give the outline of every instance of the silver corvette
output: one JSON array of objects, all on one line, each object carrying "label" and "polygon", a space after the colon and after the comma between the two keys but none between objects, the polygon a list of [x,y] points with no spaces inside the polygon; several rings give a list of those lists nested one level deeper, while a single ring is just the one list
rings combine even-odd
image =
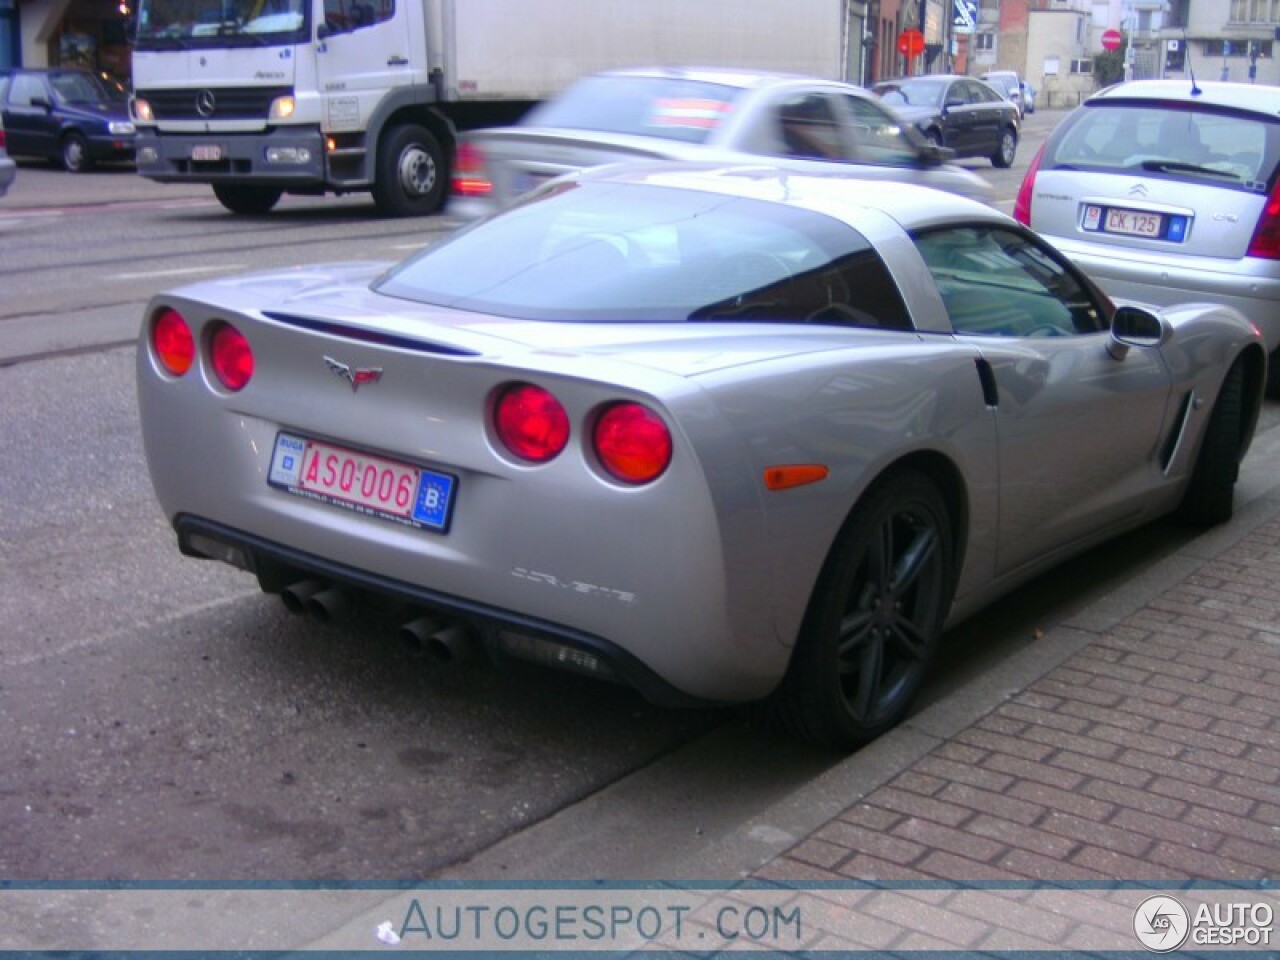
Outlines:
[{"label": "silver corvette", "polygon": [[469,646],[627,683],[659,703],[763,701],[763,711],[799,736],[849,748],[877,735],[902,718],[928,667],[943,630],[1034,573],[1114,534],[1170,512],[1199,524],[1230,516],[1235,479],[1260,409],[1266,358],[1257,331],[1231,308],[1117,305],[1035,235],[982,203],[909,185],[809,177],[762,167],[609,167],[548,183],[499,215],[475,223],[402,263],[349,263],[201,283],[156,297],[147,307],[138,354],[139,405],[152,482],[185,555],[225,561],[249,571],[293,608],[323,610],[344,592],[390,599],[406,610],[404,634],[446,657]]}]

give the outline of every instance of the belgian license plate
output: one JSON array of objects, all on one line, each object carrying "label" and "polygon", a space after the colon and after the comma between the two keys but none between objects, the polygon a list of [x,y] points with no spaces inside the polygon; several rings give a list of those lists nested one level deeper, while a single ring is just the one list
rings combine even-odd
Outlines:
[{"label": "belgian license plate", "polygon": [[192,146],[192,160],[198,162],[216,162],[222,160],[222,149],[220,145],[214,144],[201,144]]},{"label": "belgian license plate", "polygon": [[1116,234],[1158,238],[1162,236],[1164,223],[1162,215],[1145,211],[1089,205],[1085,208],[1084,226],[1086,230]]},{"label": "belgian license plate", "polygon": [[281,432],[276,438],[268,480],[271,486],[365,515],[398,522],[415,528],[447,532],[456,485],[455,478],[447,474]]}]

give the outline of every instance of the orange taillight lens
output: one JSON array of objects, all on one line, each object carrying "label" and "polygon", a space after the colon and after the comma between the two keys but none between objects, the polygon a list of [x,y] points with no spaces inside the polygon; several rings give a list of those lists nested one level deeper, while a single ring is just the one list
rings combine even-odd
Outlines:
[{"label": "orange taillight lens", "polygon": [[151,336],[152,348],[157,358],[166,371],[175,376],[183,376],[193,365],[195,357],[195,342],[190,326],[176,310],[166,309],[155,318],[152,325]]}]

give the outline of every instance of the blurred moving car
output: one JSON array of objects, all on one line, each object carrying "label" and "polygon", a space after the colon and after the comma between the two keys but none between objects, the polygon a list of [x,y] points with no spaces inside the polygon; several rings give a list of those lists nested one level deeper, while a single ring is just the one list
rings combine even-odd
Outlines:
[{"label": "blurred moving car", "polygon": [[1020,115],[1017,107],[992,87],[977,79],[956,75],[924,75],[878,82],[871,90],[902,119],[912,124],[934,144],[952,150],[957,158],[988,157],[994,166],[1007,169],[1014,162],[1019,136]]},{"label": "blurred moving car", "polygon": [[1110,87],[1086,101],[1063,120],[1031,163],[1017,198],[1014,214],[1082,266],[1112,295],[1159,305],[1209,300],[1237,308],[1260,327],[1271,356],[1269,394],[1280,397],[1280,89],[1263,85],[1166,80],[1129,82]]},{"label": "blurred moving car", "polygon": [[6,148],[6,135],[2,118],[0,118],[0,198],[6,194],[16,175],[16,163],[8,156]]},{"label": "blurred moving car", "polygon": [[466,217],[486,213],[551,177],[605,163],[641,159],[757,162],[763,157],[779,160],[798,170],[912,182],[989,201],[995,196],[989,184],[972,172],[945,162],[947,155],[924,142],[862,88],[805,77],[757,72],[660,68],[607,72],[582,78],[557,97],[535,109],[517,126],[471,132],[461,142],[453,175],[449,213]]},{"label": "blurred moving car", "polygon": [[1023,84],[1016,71],[1008,70],[989,71],[981,75],[980,79],[994,88],[1017,107],[1020,116],[1026,112],[1023,96]]},{"label": "blurred moving car", "polygon": [[58,68],[54,69],[16,69],[0,76],[0,112],[7,132],[8,150],[11,155],[41,157],[54,161],[70,172],[85,172],[98,162],[134,162],[135,127],[129,115],[127,90],[120,82],[106,74],[79,69]]},{"label": "blurred moving car", "polygon": [[155,297],[145,310],[136,361],[142,433],[154,489],[185,555],[238,565],[293,610],[333,611],[349,595],[380,596],[400,612],[401,636],[446,660],[472,648],[630,684],[658,703],[768,701],[767,712],[799,737],[851,748],[901,719],[931,665],[943,629],[1062,558],[1172,510],[1190,522],[1215,523],[1231,515],[1235,478],[1258,416],[1265,358],[1256,331],[1231,308],[1203,304],[1159,313],[1114,304],[1049,244],[988,205],[912,185],[803,174],[770,166],[634,163],[563,176],[398,264],[347,263],[207,281]]},{"label": "blurred moving car", "polygon": [[1024,115],[1034,113],[1036,108],[1036,90],[1029,84],[1025,82],[1021,82],[1020,86],[1021,98],[1020,102]]}]

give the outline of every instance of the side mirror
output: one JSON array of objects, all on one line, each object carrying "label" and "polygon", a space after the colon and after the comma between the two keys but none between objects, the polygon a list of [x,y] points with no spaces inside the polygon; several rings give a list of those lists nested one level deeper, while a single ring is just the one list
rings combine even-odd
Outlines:
[{"label": "side mirror", "polygon": [[1159,316],[1140,307],[1126,305],[1118,308],[1113,317],[1108,350],[1115,359],[1123,360],[1131,347],[1150,348],[1158,347],[1167,341],[1172,334],[1172,328]]},{"label": "side mirror", "polygon": [[334,31],[327,21],[323,21],[316,26],[316,37],[317,41],[322,41],[331,36]]}]

